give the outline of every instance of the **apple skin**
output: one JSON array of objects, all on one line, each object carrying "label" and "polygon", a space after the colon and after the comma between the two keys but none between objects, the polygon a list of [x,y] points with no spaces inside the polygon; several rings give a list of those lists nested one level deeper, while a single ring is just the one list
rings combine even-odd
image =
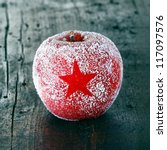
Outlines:
[{"label": "apple skin", "polygon": [[[111,40],[104,36],[98,33],[73,30],[73,35],[76,40],[70,42],[70,36],[71,32],[67,31],[48,38],[43,42],[37,50],[34,58],[33,65],[33,80],[37,91],[39,96],[46,107],[51,113],[59,118],[72,121],[98,117],[107,111],[113,103],[117,96],[119,92],[122,83],[123,71],[123,65],[121,56],[117,48]],[[86,94],[81,90],[77,90],[66,96],[70,86],[71,85],[60,78],[64,76],[72,75],[74,70],[74,62],[77,62],[80,71],[83,75],[90,74],[96,74],[85,86],[91,94]],[[79,84],[77,89],[81,89]],[[81,83],[82,86],[82,80]]]}]

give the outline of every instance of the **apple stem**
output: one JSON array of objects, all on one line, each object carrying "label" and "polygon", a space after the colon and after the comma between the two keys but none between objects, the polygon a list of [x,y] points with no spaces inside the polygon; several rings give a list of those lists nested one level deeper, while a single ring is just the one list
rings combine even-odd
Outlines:
[{"label": "apple stem", "polygon": [[74,32],[72,31],[71,30],[70,34],[69,38],[70,36],[70,41],[74,42],[75,40]]}]

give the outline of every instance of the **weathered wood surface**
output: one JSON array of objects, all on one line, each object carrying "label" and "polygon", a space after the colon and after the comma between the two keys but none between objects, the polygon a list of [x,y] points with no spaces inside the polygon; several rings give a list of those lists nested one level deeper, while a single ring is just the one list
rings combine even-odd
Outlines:
[{"label": "weathered wood surface", "polygon": [[[91,0],[35,0],[0,0],[0,93],[0,150],[6,150],[10,149],[17,150],[86,150],[149,150],[149,0]],[[32,63],[35,52],[40,43],[49,36],[63,31],[73,29],[93,31],[101,33],[113,40],[118,47],[123,58],[124,66],[124,75],[123,84],[119,95],[112,107],[106,114],[97,119],[80,121],[81,122],[69,122],[61,120],[53,116],[45,109],[36,92],[32,80]]]}]

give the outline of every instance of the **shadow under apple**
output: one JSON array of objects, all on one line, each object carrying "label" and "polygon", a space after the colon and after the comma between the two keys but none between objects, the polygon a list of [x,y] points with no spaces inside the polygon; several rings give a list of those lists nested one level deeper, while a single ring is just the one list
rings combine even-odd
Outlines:
[{"label": "shadow under apple", "polygon": [[[117,149],[126,148],[127,146],[124,140],[125,138],[123,133],[122,135],[121,126],[122,126],[120,122],[119,121],[115,119],[113,115],[109,113],[106,113],[100,117],[95,119],[91,119],[79,121],[72,122],[70,121],[65,121],[58,118],[49,113],[45,118],[43,121],[43,125],[44,125],[42,132],[42,148],[46,150],[56,149],[57,150],[68,149],[68,150],[72,149],[84,150],[84,149],[88,150],[103,149]],[[121,145],[118,143],[122,143]]]}]

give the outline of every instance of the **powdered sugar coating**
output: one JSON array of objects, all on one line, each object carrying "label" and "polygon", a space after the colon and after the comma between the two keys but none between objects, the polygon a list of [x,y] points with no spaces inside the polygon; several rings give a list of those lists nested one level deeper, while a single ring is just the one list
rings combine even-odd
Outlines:
[{"label": "powdered sugar coating", "polygon": [[[74,31],[83,35],[84,40],[80,42],[68,42],[63,38],[71,31],[65,31],[65,32],[58,34],[54,36],[50,37],[41,44],[36,53],[33,64],[33,78],[35,86],[40,97],[43,102],[49,111],[58,117],[69,120],[78,120],[88,118],[94,118],[99,116],[105,112],[111,105],[114,101],[118,94],[121,86],[123,73],[123,66],[121,57],[119,52],[113,42],[104,36],[100,34],[92,32]],[[82,91],[77,91],[73,93],[68,97],[66,97],[67,92],[69,85],[58,77],[62,76],[71,75],[73,72],[74,61],[77,61],[80,70],[83,74],[87,74],[96,73],[96,76],[87,84],[87,88],[92,94],[92,96],[86,95]]]}]

